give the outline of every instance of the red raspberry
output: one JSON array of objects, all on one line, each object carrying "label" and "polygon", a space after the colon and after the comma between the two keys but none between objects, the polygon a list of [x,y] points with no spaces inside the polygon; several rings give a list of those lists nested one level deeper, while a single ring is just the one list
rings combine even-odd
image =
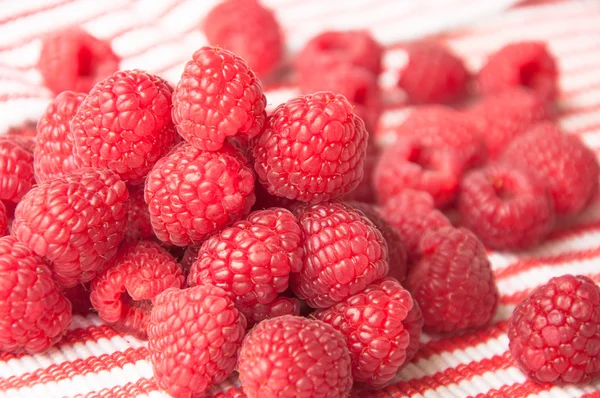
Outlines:
[{"label": "red raspberry", "polygon": [[394,196],[406,189],[413,189],[427,192],[432,195],[437,207],[444,207],[453,201],[457,193],[460,179],[463,169],[463,163],[460,159],[459,151],[449,149],[445,150],[427,146],[414,138],[407,138],[399,140],[384,150],[375,170],[375,188],[380,202],[384,203]]},{"label": "red raspberry", "polygon": [[210,13],[205,17],[204,29],[207,39],[212,45],[222,47],[243,58],[258,76],[267,76],[275,70],[283,57],[284,39],[278,22],[273,12],[260,4],[258,0],[227,0],[214,7]]},{"label": "red raspberry", "polygon": [[344,202],[350,206],[362,212],[375,226],[381,233],[386,242],[388,247],[389,263],[389,269],[388,276],[393,277],[402,283],[405,279],[407,274],[407,254],[400,236],[389,222],[383,218],[378,209],[373,205],[357,202]]},{"label": "red raspberry", "polygon": [[343,335],[329,325],[320,321],[289,315],[264,321],[250,331],[244,340],[240,353],[238,369],[243,390],[248,398],[287,397],[340,398],[348,396],[352,386],[351,358]]},{"label": "red raspberry", "polygon": [[38,131],[34,152],[34,168],[36,181],[40,183],[74,171],[78,168],[73,153],[73,135],[71,131],[70,124],[78,107],[82,103],[86,96],[85,94],[66,91],[59,94],[48,106],[38,122]]},{"label": "red raspberry", "polygon": [[376,76],[381,72],[381,61],[383,50],[381,46],[375,41],[368,31],[326,31],[312,38],[296,57],[296,71],[301,74],[318,73],[329,72],[332,68],[341,64],[355,66],[364,68]]},{"label": "red raspberry", "polygon": [[16,353],[25,352],[29,354],[42,353],[59,341],[71,322],[71,305],[63,296],[58,287],[52,279],[52,274],[43,260],[32,252],[24,245],[11,236],[0,237],[0,273],[2,280],[0,287],[0,351]]},{"label": "red raspberry", "polygon": [[426,42],[420,42],[410,45],[407,49],[409,59],[399,78],[398,86],[405,91],[410,101],[416,103],[448,103],[457,101],[463,98],[467,92],[470,75],[461,59],[454,54],[448,49],[436,43]]},{"label": "red raspberry", "polygon": [[395,279],[387,278],[369,286],[362,292],[352,296],[328,309],[315,311],[314,317],[332,326],[343,334],[349,348],[352,361],[352,375],[355,383],[360,383],[372,388],[382,388],[389,384],[402,366],[411,360],[418,348],[423,322],[421,311],[408,292]]},{"label": "red raspberry", "polygon": [[155,298],[148,326],[148,348],[156,382],[159,387],[174,397],[185,397],[200,395],[212,385],[222,382],[233,372],[236,365],[238,352],[245,334],[246,322],[244,316],[239,313],[225,291],[212,285],[202,285],[183,290],[169,288]]},{"label": "red raspberry", "polygon": [[246,219],[238,222],[206,240],[200,248],[198,258],[192,266],[188,280],[190,286],[212,284],[225,290],[236,305],[244,306],[256,304],[269,304],[287,289],[291,272],[299,272],[303,265],[302,232],[293,214],[289,210],[273,208],[273,209],[251,212]]},{"label": "red raspberry", "polygon": [[4,205],[1,201],[0,204],[0,237],[8,234],[8,222],[7,211]]},{"label": "red raspberry", "polygon": [[247,215],[255,201],[254,190],[254,175],[242,154],[229,145],[223,146],[219,152],[210,152],[197,149],[185,142],[175,147],[169,154],[158,161],[148,175],[145,188],[145,200],[149,207],[151,222],[156,236],[165,243],[181,246],[200,243],[209,235],[218,231]]},{"label": "red raspberry", "polygon": [[425,192],[411,190],[408,189],[395,196],[385,203],[380,212],[384,219],[389,222],[400,237],[406,251],[409,266],[419,258],[419,243],[423,235],[427,232],[451,225],[446,216],[435,208],[433,198]]},{"label": "red raspberry", "polygon": [[71,123],[71,128],[74,139],[76,162],[80,165],[110,169],[116,173],[124,180],[134,184],[140,183],[155,163],[173,146],[176,134],[171,118],[171,97],[173,90],[170,84],[156,75],[137,70],[120,71],[98,83],[79,107]]},{"label": "red raspberry", "polygon": [[593,280],[585,276],[564,275],[552,279],[546,284],[535,290],[516,307],[509,322],[508,333],[510,350],[520,369],[536,381],[544,383],[582,383],[596,378],[600,373],[600,289]]},{"label": "red raspberry", "polygon": [[478,80],[482,94],[488,94],[497,93],[510,88],[522,86],[530,89],[544,101],[553,100],[557,93],[557,83],[558,69],[554,57],[548,51],[546,42],[526,41],[507,45],[491,55],[479,73]]},{"label": "red raspberry", "polygon": [[511,165],[505,164],[496,164],[483,169],[476,170],[467,175],[461,183],[461,190],[458,200],[458,206],[463,225],[475,233],[487,247],[494,249],[524,249],[532,246],[542,241],[551,230],[554,222],[554,212],[552,199],[549,191],[543,183],[526,172]]},{"label": "red raspberry", "polygon": [[6,201],[18,203],[21,199],[35,184],[33,162],[33,154],[8,137],[0,137],[0,199]]},{"label": "red raspberry", "polygon": [[92,312],[93,308],[90,299],[90,288],[89,284],[85,284],[79,283],[73,287],[62,290],[65,297],[71,304],[73,314],[77,314],[85,316]]},{"label": "red raspberry", "polygon": [[412,293],[414,298],[423,312],[425,330],[433,332],[452,332],[458,330],[484,326],[491,320],[497,307],[498,293],[493,274],[483,245],[472,232],[464,228],[444,227],[424,235],[420,242],[421,259],[411,268],[405,285]]},{"label": "red raspberry", "polygon": [[12,127],[8,130],[6,134],[10,139],[23,147],[28,151],[33,153],[35,146],[36,137],[37,133],[37,122],[27,121],[20,125],[21,126]]},{"label": "red raspberry", "polygon": [[173,95],[173,107],[172,116],[180,135],[196,148],[211,151],[220,150],[228,136],[243,135],[253,137],[261,132],[266,118],[266,102],[261,83],[243,59],[228,51],[214,47],[204,47],[193,53],[193,59],[187,63],[181,78]]},{"label": "red raspberry", "polygon": [[247,328],[251,328],[257,324],[264,320],[286,315],[300,315],[300,302],[296,298],[286,297],[279,297],[267,304],[262,304],[258,303],[246,306],[237,306],[242,314],[244,314],[247,321]]},{"label": "red raspberry", "polygon": [[255,168],[260,182],[270,194],[313,203],[331,200],[349,192],[357,186],[363,175],[363,166],[368,137],[363,121],[354,114],[352,106],[345,97],[328,92],[319,92],[314,94],[295,98],[277,107],[269,117],[263,132],[251,142],[252,156],[255,160]]},{"label": "red raspberry", "polygon": [[12,233],[38,255],[51,261],[56,280],[65,287],[71,287],[80,282],[90,281],[115,255],[126,225],[128,192],[124,182],[115,174],[109,170],[83,168],[53,180],[42,183],[33,189],[21,200],[16,209]]},{"label": "red raspberry", "polygon": [[397,130],[397,137],[412,137],[418,140],[428,147],[453,150],[457,152],[467,167],[474,167],[484,163],[486,159],[486,148],[477,128],[470,121],[465,121],[463,115],[447,107],[435,105],[418,107]]},{"label": "red raspberry", "polygon": [[367,217],[361,212],[341,203],[334,202],[308,206],[298,211],[300,214],[298,219],[304,235],[304,251],[305,255],[304,268],[298,273],[292,274],[292,288],[297,297],[305,300],[312,308],[326,308],[362,290],[371,283],[387,275],[388,271],[388,249],[387,244],[381,233]]},{"label": "red raspberry", "polygon": [[147,241],[142,241],[132,244],[127,244],[120,249],[115,263],[96,277],[91,284],[91,290],[90,299],[100,318],[117,330],[132,334],[139,338],[147,338],[146,330],[152,306],[152,302],[158,294],[171,287],[179,289],[184,285],[184,278],[182,270],[174,257],[156,243]]},{"label": "red raspberry", "polygon": [[550,119],[550,114],[544,103],[537,97],[524,89],[514,88],[485,98],[473,107],[467,114],[467,118],[479,132],[487,148],[489,158],[497,158],[512,140],[538,122]]},{"label": "red raspberry", "polygon": [[113,51],[109,42],[97,39],[80,28],[72,27],[51,33],[43,38],[38,67],[47,87],[56,94],[69,90],[80,92],[87,92],[93,87],[95,83],[117,71],[119,67],[120,58]]},{"label": "red raspberry", "polygon": [[150,218],[148,207],[144,200],[144,186],[135,186],[129,188],[129,207],[127,226],[124,233],[124,240],[131,242],[136,242],[140,240],[148,240],[155,237]]},{"label": "red raspberry", "polygon": [[524,168],[544,181],[550,188],[554,201],[556,212],[560,214],[575,214],[584,209],[598,189],[599,169],[597,158],[593,152],[583,144],[581,140],[575,136],[563,134],[559,128],[550,122],[539,124],[517,139],[507,148],[504,159],[512,165],[519,166]]},{"label": "red raspberry", "polygon": [[363,167],[363,178],[355,189],[343,197],[344,200],[357,201],[367,203],[376,203],[376,196],[374,190],[374,175],[376,166],[380,157],[381,151],[374,142],[370,142],[367,147],[366,151],[366,155]]}]

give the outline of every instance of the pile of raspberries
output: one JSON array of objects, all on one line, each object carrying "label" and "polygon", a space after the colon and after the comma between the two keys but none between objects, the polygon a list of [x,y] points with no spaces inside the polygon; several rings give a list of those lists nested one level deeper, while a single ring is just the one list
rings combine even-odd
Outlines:
[{"label": "pile of raspberries", "polygon": [[[366,31],[325,32],[312,39],[298,55],[293,69],[302,94],[267,113],[261,78],[274,79],[283,56],[283,34],[273,13],[254,0],[226,0],[210,12],[203,27],[211,45],[195,51],[176,85],[143,70],[118,70],[119,60],[109,44],[73,28],[51,34],[44,40],[39,67],[47,86],[57,94],[37,123],[10,130],[0,143],[0,352],[41,354],[60,341],[75,313],[86,314],[92,310],[116,330],[147,340],[157,386],[175,397],[197,396],[237,371],[247,397],[337,397],[387,386],[418,351],[421,333],[466,333],[491,322],[500,299],[486,250],[522,250],[540,243],[558,222],[583,212],[598,189],[598,165],[595,155],[575,136],[564,134],[553,121],[557,84],[557,63],[542,42],[513,43],[492,54],[474,78],[460,59],[440,44],[422,41],[407,46],[408,63],[399,75],[398,88],[415,108],[386,147],[378,147],[372,135],[385,102],[377,84],[383,50]],[[509,325],[510,348],[520,368],[537,382],[586,382],[600,374],[600,288],[588,277],[564,275],[537,289],[516,308]]]}]

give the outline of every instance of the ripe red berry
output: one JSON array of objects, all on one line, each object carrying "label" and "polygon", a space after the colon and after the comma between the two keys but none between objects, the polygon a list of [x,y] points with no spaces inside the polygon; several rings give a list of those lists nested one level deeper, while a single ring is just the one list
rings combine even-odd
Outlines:
[{"label": "ripe red berry", "polygon": [[269,117],[263,132],[251,141],[251,151],[259,181],[267,189],[270,194],[312,203],[322,202],[342,196],[355,188],[363,177],[363,166],[368,137],[363,121],[354,114],[352,106],[345,97],[328,92],[319,92],[315,94],[297,97],[277,107]]},{"label": "ripe red berry", "polygon": [[263,7],[258,0],[228,0],[219,4],[211,10],[205,18],[204,31],[210,44],[224,48],[244,59],[256,74],[260,77],[269,75],[277,68],[283,56],[284,44],[283,34],[274,14],[270,9]]},{"label": "ripe red berry", "polygon": [[52,274],[42,258],[31,252],[27,247],[12,236],[0,237],[0,273],[2,280],[0,287],[0,351],[15,353],[25,352],[29,354],[42,353],[59,341],[71,322],[71,305],[64,297],[55,283],[52,279]]},{"label": "ripe red berry", "polygon": [[219,150],[224,144],[226,138],[238,135],[255,136],[261,132],[266,118],[265,108],[266,102],[261,83],[243,59],[228,51],[214,47],[203,47],[194,53],[192,60],[188,62],[173,95],[173,107],[172,116],[180,135],[193,146],[199,149],[213,151]]},{"label": "ripe red berry", "polygon": [[408,63],[402,71],[397,85],[405,91],[410,101],[416,103],[450,103],[461,99],[466,94],[470,75],[461,59],[455,55],[448,49],[436,43],[428,42],[417,42],[407,47]]},{"label": "ripe red berry", "polygon": [[340,398],[348,396],[352,386],[351,358],[343,335],[329,325],[317,320],[293,316],[282,316],[264,321],[250,331],[244,340],[240,353],[238,369],[243,391],[250,398],[293,397]]},{"label": "ripe red berry", "polygon": [[144,186],[135,186],[129,188],[129,194],[128,217],[127,226],[124,233],[124,240],[131,242],[136,242],[140,240],[149,240],[155,237],[150,218],[148,207],[144,200]]},{"label": "ripe red berry", "polygon": [[33,162],[33,154],[24,148],[9,137],[0,137],[0,188],[0,200],[18,203],[21,199],[35,184]]},{"label": "ripe red berry", "polygon": [[267,304],[263,304],[259,303],[247,305],[237,305],[238,308],[245,317],[247,321],[247,328],[249,329],[253,327],[264,320],[286,315],[300,315],[300,303],[298,299],[290,297],[282,296]]},{"label": "ripe red berry", "polygon": [[65,287],[71,287],[80,282],[90,281],[115,255],[126,225],[128,192],[124,182],[112,171],[87,168],[83,168],[55,179],[44,182],[31,190],[17,205],[12,234],[38,255],[52,262],[51,266],[57,281]]},{"label": "ripe red berry", "polygon": [[149,208],[151,222],[156,236],[165,243],[181,246],[201,243],[207,236],[220,230],[245,216],[255,202],[254,189],[254,176],[243,155],[236,149],[229,145],[222,147],[219,151],[213,152],[199,150],[187,143],[180,143],[171,152],[157,162],[147,178],[145,189],[145,200]]},{"label": "ripe red berry", "polygon": [[384,150],[375,170],[375,188],[380,202],[384,203],[404,190],[411,189],[428,192],[433,198],[437,207],[444,207],[455,199],[464,164],[457,150],[447,149],[440,149],[426,145],[415,138],[404,138],[399,140]]},{"label": "ripe red berry", "polygon": [[292,274],[292,288],[297,297],[305,300],[312,308],[326,308],[362,290],[371,283],[385,276],[388,272],[388,251],[387,244],[381,233],[363,213],[341,203],[334,202],[308,206],[298,210],[299,214],[298,220],[304,235],[304,251],[305,257],[304,266],[300,272]]},{"label": "ripe red berry", "polygon": [[483,245],[472,232],[464,228],[444,227],[424,235],[420,242],[420,259],[409,271],[406,285],[423,312],[424,330],[435,332],[450,332],[484,326],[491,320],[497,307],[498,293],[493,274]]},{"label": "ripe red berry", "polygon": [[0,237],[8,234],[8,221],[7,212],[6,208],[2,202],[0,202]]},{"label": "ripe red berry", "polygon": [[120,59],[113,51],[109,42],[95,38],[80,28],[72,27],[50,33],[43,38],[41,52],[38,64],[38,68],[47,87],[56,94],[69,90],[80,92],[89,92],[95,83],[105,78],[118,70]]},{"label": "ripe red berry", "polygon": [[302,232],[293,214],[289,210],[273,208],[268,210],[261,210],[250,213],[246,219],[238,222],[204,241],[199,251],[197,260],[193,264],[187,281],[190,286],[205,284],[212,284],[225,290],[236,305],[243,307],[255,304],[269,304],[288,288],[289,279],[292,272],[298,272],[302,269],[303,263]]},{"label": "ripe red berry", "polygon": [[508,333],[510,350],[520,369],[535,381],[546,383],[583,383],[600,376],[600,289],[591,278],[583,276],[564,275],[552,279],[546,284],[537,289],[517,306],[509,322]]},{"label": "ripe red berry", "polygon": [[478,80],[482,94],[488,94],[497,93],[510,88],[521,86],[530,89],[544,101],[553,100],[557,93],[557,83],[558,69],[553,55],[548,50],[545,42],[525,41],[509,44],[489,56],[487,61],[479,73]]},{"label": "ripe red berry", "polygon": [[127,244],[120,249],[116,259],[112,265],[101,273],[92,281],[90,299],[100,318],[117,330],[134,335],[139,338],[147,338],[146,330],[154,298],[168,288],[173,287],[179,289],[184,285],[184,278],[182,270],[174,257],[156,243],[147,241],[140,241],[132,244]]},{"label": "ripe red berry", "polygon": [[78,108],[85,98],[85,94],[66,91],[59,94],[48,106],[38,122],[36,141],[34,152],[34,168],[36,181],[40,183],[71,172],[79,168],[76,164],[73,152],[73,135],[71,131],[70,123]]},{"label": "ripe red berry", "polygon": [[148,348],[156,382],[159,387],[174,397],[188,397],[202,394],[210,386],[224,381],[233,371],[236,366],[238,353],[245,333],[246,321],[223,290],[211,285],[203,285],[182,290],[169,288],[155,298],[148,326]]},{"label": "ripe red berry", "polygon": [[365,290],[352,296],[328,309],[315,311],[314,317],[332,326],[343,334],[349,348],[352,361],[352,374],[355,383],[360,383],[372,388],[381,388],[390,383],[402,366],[410,361],[418,348],[423,321],[420,309],[409,293],[396,280],[388,278],[368,286]]},{"label": "ripe red berry", "polygon": [[511,164],[496,164],[482,169],[476,170],[465,176],[461,184],[458,206],[462,223],[477,235],[487,247],[494,249],[524,249],[532,246],[542,241],[551,230],[554,222],[554,212],[552,198],[546,185],[535,177]]},{"label": "ripe red berry", "polygon": [[564,134],[556,125],[546,122],[537,125],[516,140],[507,148],[504,158],[509,164],[522,167],[542,180],[548,185],[554,200],[555,209],[558,214],[574,214],[583,210],[598,190],[599,168],[596,156],[580,139],[573,135]]}]

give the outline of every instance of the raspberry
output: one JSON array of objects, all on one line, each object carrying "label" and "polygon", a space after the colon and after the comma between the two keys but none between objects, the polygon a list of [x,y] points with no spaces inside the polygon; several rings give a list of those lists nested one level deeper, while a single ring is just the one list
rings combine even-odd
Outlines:
[{"label": "raspberry", "polygon": [[413,189],[427,192],[432,195],[437,207],[444,207],[453,201],[457,193],[459,182],[463,169],[463,165],[458,151],[449,149],[445,150],[427,146],[414,138],[399,139],[399,140],[384,150],[375,170],[375,188],[380,202],[384,203],[392,197],[406,189]]},{"label": "raspberry", "polygon": [[329,325],[320,321],[289,315],[264,321],[250,331],[244,340],[240,353],[238,369],[243,390],[248,398],[271,397],[290,397],[339,398],[348,396],[352,386],[351,358],[343,335]]},{"label": "raspberry", "polygon": [[12,234],[38,255],[51,261],[56,280],[65,287],[71,287],[80,282],[90,281],[115,255],[126,225],[128,192],[124,182],[115,174],[109,170],[85,168],[43,183],[32,189],[21,201],[16,208]]},{"label": "raspberry", "polygon": [[10,201],[18,204],[21,199],[35,184],[33,162],[33,154],[8,137],[0,137],[0,199],[4,201]]},{"label": "raspberry", "polygon": [[242,306],[238,305],[239,310],[245,317],[247,321],[247,328],[251,328],[260,322],[264,320],[286,315],[300,315],[300,303],[296,298],[284,297],[280,297],[267,304],[262,304],[258,303],[246,306]]},{"label": "raspberry", "polygon": [[408,265],[410,265],[418,259],[419,255],[419,243],[423,235],[427,232],[451,225],[450,222],[443,213],[435,209],[433,199],[430,195],[424,192],[407,189],[392,198],[381,208],[380,213],[386,221],[390,223],[395,231],[399,235],[407,254]]},{"label": "raspberry", "polygon": [[42,353],[59,341],[71,322],[71,305],[63,296],[58,287],[52,279],[52,274],[42,259],[33,253],[24,245],[11,236],[0,237],[0,273],[2,280],[0,287],[0,351],[16,353],[25,352],[29,354]]},{"label": "raspberry", "polygon": [[300,272],[292,274],[292,288],[297,297],[305,300],[312,308],[326,308],[348,297],[361,291],[372,282],[385,276],[388,272],[388,251],[387,244],[381,233],[363,213],[341,203],[334,202],[309,206],[299,210],[300,215],[298,219],[304,235],[304,249],[305,257],[304,266]]},{"label": "raspberry", "polygon": [[126,228],[124,232],[124,240],[131,242],[136,242],[140,240],[144,240],[151,239],[155,237],[150,218],[148,207],[144,200],[144,186],[136,186],[134,187],[130,187],[129,192],[128,219]]},{"label": "raspberry", "polygon": [[353,190],[363,177],[363,166],[368,137],[363,121],[353,113],[352,106],[345,97],[328,92],[319,92],[315,94],[297,97],[277,107],[269,117],[264,130],[260,135],[251,141],[252,156],[255,160],[255,168],[260,182],[270,194],[313,203],[327,201],[341,196]]},{"label": "raspberry", "polygon": [[523,167],[543,181],[548,184],[554,200],[555,209],[558,214],[575,214],[584,209],[598,189],[599,167],[595,154],[588,148],[576,136],[563,134],[559,128],[551,123],[547,122],[539,124],[517,139],[507,149],[504,159],[514,165]]},{"label": "raspberry", "polygon": [[147,338],[146,330],[152,306],[152,302],[158,294],[171,287],[180,289],[184,284],[183,272],[174,257],[156,243],[147,241],[141,241],[136,243],[123,246],[119,251],[116,261],[94,279],[91,285],[90,299],[100,318],[111,325],[115,329],[132,334],[139,338]]},{"label": "raspberry", "polygon": [[6,132],[7,137],[27,150],[27,151],[32,152],[34,151],[37,132],[37,122],[27,121],[16,127],[12,127]]},{"label": "raspberry", "polygon": [[213,47],[204,47],[193,53],[193,59],[187,63],[181,78],[173,95],[173,107],[172,116],[180,135],[193,146],[199,149],[213,151],[220,150],[228,136],[243,135],[253,137],[261,132],[266,118],[266,102],[261,83],[243,59],[228,51]]},{"label": "raspberry", "polygon": [[389,263],[389,269],[388,276],[394,277],[401,282],[405,280],[407,273],[407,254],[400,236],[389,222],[383,218],[378,209],[374,206],[369,204],[351,201],[346,203],[346,204],[362,212],[375,226],[381,233],[386,242],[388,247]]},{"label": "raspberry", "polygon": [[93,307],[90,300],[90,288],[89,284],[84,284],[80,283],[71,288],[63,289],[63,293],[65,297],[71,304],[73,314],[78,314],[84,316],[88,315],[92,311]]},{"label": "raspberry", "polygon": [[227,0],[214,7],[205,18],[204,29],[208,41],[213,45],[222,47],[243,58],[258,76],[267,76],[275,70],[283,57],[284,39],[278,22],[274,14],[271,10],[264,7],[256,0]]},{"label": "raspberry", "polygon": [[600,375],[600,314],[600,289],[593,280],[585,276],[564,275],[550,279],[548,283],[536,289],[516,307],[510,319],[508,329],[509,345],[512,355],[520,369],[535,381],[546,383],[582,383],[593,379]]},{"label": "raspberry", "polygon": [[4,205],[0,201],[0,237],[8,234],[8,222],[7,211]]},{"label": "raspberry", "polygon": [[486,159],[486,149],[482,139],[474,125],[464,120],[464,116],[448,107],[434,105],[418,107],[397,130],[397,137],[412,137],[418,140],[427,147],[453,150],[457,152],[467,167],[474,167],[483,164]]},{"label": "raspberry", "polygon": [[374,190],[374,175],[376,166],[380,156],[380,149],[372,142],[370,142],[367,147],[366,151],[366,155],[363,167],[363,178],[355,189],[342,198],[346,200],[368,203],[376,203],[376,198]]},{"label": "raspberry", "polygon": [[463,224],[477,235],[487,247],[494,249],[525,249],[539,243],[552,230],[554,219],[553,205],[549,190],[543,183],[526,172],[507,164],[496,164],[483,169],[476,170],[467,175],[461,183],[461,190],[458,200],[458,206]]},{"label": "raspberry", "polygon": [[233,371],[236,366],[238,351],[245,333],[246,322],[244,316],[239,313],[225,291],[212,285],[202,285],[183,290],[169,288],[155,298],[148,326],[148,348],[156,382],[159,387],[174,397],[186,397],[194,395],[201,395],[210,386],[224,381]]},{"label": "raspberry", "polygon": [[402,366],[410,361],[418,348],[423,321],[420,309],[409,293],[395,279],[387,278],[369,286],[362,292],[352,296],[328,309],[315,311],[314,317],[332,326],[343,334],[349,348],[352,362],[352,375],[355,383],[360,383],[372,388],[381,388],[389,384]]},{"label": "raspberry", "polygon": [[120,59],[113,51],[109,42],[97,39],[80,28],[73,27],[54,32],[43,38],[41,52],[38,64],[38,68],[47,87],[56,94],[68,90],[80,92],[88,92],[97,82],[118,70]]},{"label": "raspberry", "polygon": [[461,59],[455,55],[448,49],[436,43],[426,42],[417,42],[407,48],[408,62],[402,72],[397,85],[405,91],[410,101],[416,103],[448,103],[457,101],[463,98],[467,91],[470,75]]},{"label": "raspberry", "polygon": [[180,143],[169,154],[157,162],[147,178],[145,189],[145,200],[149,207],[150,217],[155,234],[163,242],[179,246],[201,243],[208,235],[218,231],[247,215],[255,201],[254,190],[254,175],[242,154],[228,144],[219,151],[210,152],[197,149],[186,143]]},{"label": "raspberry", "polygon": [[85,94],[66,91],[59,94],[48,106],[38,122],[38,131],[34,152],[34,168],[36,181],[40,183],[74,171],[78,168],[73,153],[73,137],[70,126],[71,121],[78,107],[82,103],[86,96]]},{"label": "raspberry", "polygon": [[356,31],[326,31],[312,38],[296,57],[296,71],[300,74],[321,73],[328,73],[332,68],[341,64],[346,65],[351,65],[364,68],[376,76],[381,72],[381,61],[383,50],[381,46],[374,40],[368,31],[354,30]]},{"label": "raspberry", "polygon": [[489,158],[497,158],[513,139],[524,132],[536,123],[550,118],[550,114],[544,103],[537,97],[524,89],[514,88],[485,98],[467,113],[467,118],[479,132],[486,146]]},{"label": "raspberry", "polygon": [[483,245],[472,232],[463,228],[446,227],[424,234],[420,242],[421,259],[410,269],[406,284],[423,313],[425,330],[433,332],[449,332],[483,326],[489,322],[495,313],[498,299],[498,293],[493,274]]},{"label": "raspberry", "polygon": [[530,89],[544,101],[553,100],[557,93],[557,85],[558,69],[554,57],[549,53],[545,42],[525,41],[507,45],[491,55],[479,73],[478,80],[482,94],[489,94],[496,93],[511,88],[521,86]]},{"label": "raspberry", "polygon": [[236,305],[269,304],[288,288],[290,273],[300,271],[303,265],[302,232],[293,214],[289,210],[273,208],[273,209],[251,212],[246,219],[238,222],[206,240],[200,248],[198,258],[192,266],[188,280],[190,286],[212,284],[225,290]]}]

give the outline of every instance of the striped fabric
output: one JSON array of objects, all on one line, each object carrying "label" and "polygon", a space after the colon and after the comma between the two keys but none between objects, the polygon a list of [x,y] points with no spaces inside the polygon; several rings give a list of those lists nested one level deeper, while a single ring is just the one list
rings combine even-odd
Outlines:
[{"label": "striped fabric", "polygon": [[[296,51],[313,35],[324,29],[369,28],[386,47],[384,72],[380,81],[384,93],[386,108],[376,133],[382,144],[411,111],[392,88],[406,59],[402,42],[427,35],[434,35],[466,59],[468,66],[476,71],[490,52],[509,42],[525,39],[545,39],[558,60],[560,69],[560,123],[567,133],[579,135],[594,150],[600,153],[600,0],[537,1],[495,0],[420,0],[262,0],[276,11],[286,33],[290,53]],[[584,214],[561,224],[545,243],[526,253],[490,253],[501,294],[501,304],[492,325],[472,333],[454,337],[424,336],[421,349],[412,363],[402,370],[393,385],[369,397],[525,397],[600,397],[600,381],[583,386],[558,387],[530,382],[517,368],[508,350],[507,321],[513,309],[531,290],[554,276],[570,273],[587,275],[600,282],[600,199],[596,199]],[[35,68],[42,33],[57,27],[77,23],[99,37],[110,39],[116,52],[123,57],[122,68],[143,68],[176,82],[185,62],[206,40],[199,29],[203,16],[214,5],[215,0],[111,0],[10,0],[2,3],[0,13],[0,131],[29,119],[37,119],[51,97]],[[92,315],[87,318],[76,316],[67,334],[59,344],[43,356],[0,354],[0,395],[10,397],[99,397],[166,396],[155,387],[144,341],[111,330]],[[298,92],[292,84],[280,83],[276,85],[266,84],[269,106],[275,106]],[[208,397],[243,397],[236,378],[229,381],[213,388]]]}]

